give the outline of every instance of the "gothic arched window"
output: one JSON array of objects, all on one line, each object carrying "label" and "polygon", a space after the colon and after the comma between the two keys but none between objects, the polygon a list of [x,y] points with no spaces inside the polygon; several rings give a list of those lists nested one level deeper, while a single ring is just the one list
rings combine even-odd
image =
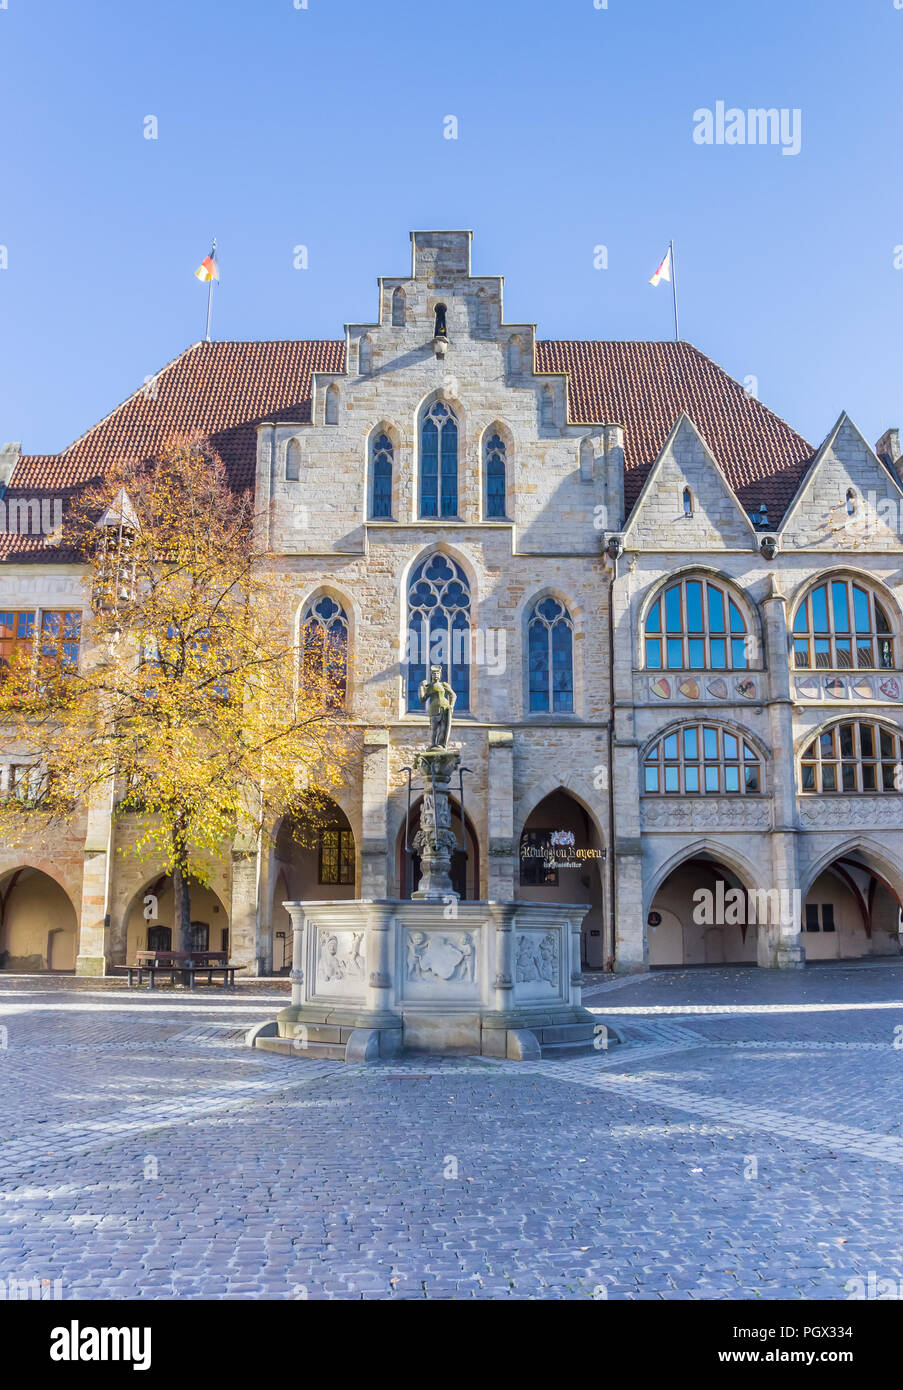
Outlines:
[{"label": "gothic arched window", "polygon": [[371,517],[376,518],[392,517],[392,482],[394,453],[392,441],[385,432],[381,432],[372,440],[371,451],[371,466],[372,484]]},{"label": "gothic arched window", "polygon": [[799,669],[894,669],[894,642],[887,612],[871,590],[849,578],[840,577],[816,585],[801,601],[793,622],[794,666]]},{"label": "gothic arched window", "polygon": [[645,664],[648,669],[688,670],[707,669],[716,670],[743,669],[747,667],[747,626],[741,610],[725,587],[702,579],[686,579],[670,585],[657,596],[648,613],[645,624]]},{"label": "gothic arched window", "polygon": [[761,761],[758,753],[740,736],[719,725],[692,724],[662,737],[648,750],[644,764],[644,794],[668,794],[677,795],[757,793],[761,791]]},{"label": "gothic arched window", "polygon": [[455,413],[446,405],[438,401],[433,404],[424,417],[421,429],[420,517],[453,517],[457,515],[458,469],[458,428]]},{"label": "gothic arched window", "polygon": [[803,750],[801,761],[800,790],[804,793],[890,793],[903,791],[903,749],[900,729],[874,721],[856,720],[847,722],[839,722],[824,730]]},{"label": "gothic arched window", "polygon": [[287,445],[285,459],[285,478],[289,481],[298,481],[300,477],[301,449],[299,442],[293,439]]},{"label": "gothic arched window", "polygon": [[331,385],[327,388],[325,400],[325,424],[338,424],[338,412],[339,402],[338,389],[335,385]]},{"label": "gothic arched window", "polygon": [[392,326],[404,326],[406,322],[406,295],[404,290],[401,286],[397,286],[393,293],[392,300]]},{"label": "gothic arched window", "polygon": [[414,569],[408,588],[407,674],[407,710],[419,710],[421,706],[418,694],[419,684],[427,678],[429,664],[442,665],[444,679],[450,683],[457,695],[456,710],[468,711],[470,702],[470,591],[466,577],[459,566],[442,553],[434,553]]},{"label": "gothic arched window", "polygon": [[485,517],[490,518],[504,518],[506,514],[506,444],[497,431],[494,431],[485,444],[485,466],[486,488]]},{"label": "gothic arched window", "polygon": [[532,609],[528,623],[529,706],[530,712],[573,712],[573,626],[569,613],[562,603],[550,597],[539,600]]},{"label": "gothic arched window", "polygon": [[348,620],[344,609],[329,596],[323,595],[309,604],[302,619],[301,684],[308,693],[320,693],[325,707],[333,709],[343,708],[345,702],[347,685]]}]

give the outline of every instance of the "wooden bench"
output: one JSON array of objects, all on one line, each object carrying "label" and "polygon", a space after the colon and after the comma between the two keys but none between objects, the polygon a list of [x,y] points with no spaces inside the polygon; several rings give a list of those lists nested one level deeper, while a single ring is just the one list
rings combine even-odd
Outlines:
[{"label": "wooden bench", "polygon": [[247,967],[230,963],[225,952],[203,951],[178,952],[172,951],[137,951],[135,963],[124,967],[128,973],[128,986],[132,989],[136,975],[138,988],[142,985],[144,975],[148,976],[148,988],[154,990],[156,975],[169,975],[169,982],[174,985],[178,974],[180,983],[187,983],[190,990],[195,988],[196,974],[206,974],[208,984],[213,985],[213,975],[222,975],[224,988],[233,988],[235,972]]}]

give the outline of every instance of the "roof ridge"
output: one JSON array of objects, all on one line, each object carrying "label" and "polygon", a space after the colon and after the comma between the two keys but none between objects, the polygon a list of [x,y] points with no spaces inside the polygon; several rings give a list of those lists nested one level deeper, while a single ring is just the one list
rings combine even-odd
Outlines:
[{"label": "roof ridge", "polygon": [[117,404],[103,417],[64,448],[54,455],[44,456],[60,458],[85,440],[145,389],[148,381],[158,379],[176,363],[202,345],[203,340],[198,340],[181,351],[167,363],[157,372],[146,378],[142,384]]}]

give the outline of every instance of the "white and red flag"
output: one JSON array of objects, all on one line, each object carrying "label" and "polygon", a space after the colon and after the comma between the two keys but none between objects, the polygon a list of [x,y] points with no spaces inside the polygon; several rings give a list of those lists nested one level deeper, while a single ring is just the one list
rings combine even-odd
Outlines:
[{"label": "white and red flag", "polygon": [[672,251],[670,245],[668,251],[656,270],[654,274],[650,279],[649,283],[655,287],[663,280],[671,282],[672,278]]}]

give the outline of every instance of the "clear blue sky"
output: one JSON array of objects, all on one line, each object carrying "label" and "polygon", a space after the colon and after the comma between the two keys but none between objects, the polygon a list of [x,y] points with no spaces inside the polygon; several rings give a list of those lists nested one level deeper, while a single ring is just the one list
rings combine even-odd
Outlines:
[{"label": "clear blue sky", "polygon": [[[0,271],[0,440],[20,439],[27,453],[63,448],[203,332],[206,291],[191,274],[218,235],[223,279],[214,296],[214,338],[340,337],[344,322],[373,318],[377,275],[407,273],[410,228],[473,228],[475,273],[506,275],[506,317],[536,322],[543,337],[663,338],[671,334],[670,290],[647,284],[671,236],[677,242],[682,334],[737,376],[756,375],[761,398],[817,443],[845,407],[871,440],[903,418],[899,333],[903,270],[893,269],[893,247],[903,243],[900,92],[903,14],[891,0],[614,0],[598,11],[591,0],[452,0],[440,5],[398,0],[279,0],[9,0],[0,13],[0,244],[8,247],[8,269]],[[802,151],[787,157],[776,147],[699,146],[692,139],[694,110],[726,105],[802,109]],[[309,246],[309,270],[292,268],[292,247]],[[443,116],[458,116],[459,140],[443,139]],[[593,269],[593,247],[608,246],[609,270]],[[147,115],[158,117],[159,139],[143,138]]]}]

